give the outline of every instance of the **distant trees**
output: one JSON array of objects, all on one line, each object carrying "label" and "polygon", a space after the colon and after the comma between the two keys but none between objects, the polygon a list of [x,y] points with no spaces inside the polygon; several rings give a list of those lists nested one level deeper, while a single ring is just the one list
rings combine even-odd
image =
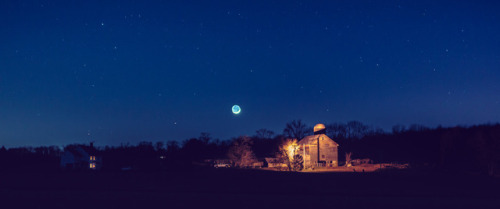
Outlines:
[{"label": "distant trees", "polygon": [[477,154],[478,163],[484,170],[489,176],[494,176],[498,166],[499,169],[500,167],[498,164],[500,163],[500,126],[496,126],[492,128],[478,127],[473,137],[473,141],[475,142],[473,147]]},{"label": "distant trees", "polygon": [[350,121],[346,123],[334,123],[328,124],[326,125],[326,129],[327,135],[333,139],[339,140],[341,141],[347,139],[360,139],[368,135],[379,134],[383,133],[383,130],[379,129],[374,129],[358,121]]},{"label": "distant trees", "polygon": [[59,158],[62,152],[60,148],[56,146],[43,146],[34,148],[30,147],[24,147],[12,148],[6,149],[3,145],[0,149],[0,164],[3,166],[0,166],[0,171],[5,170],[12,169],[16,169],[34,171],[42,171],[55,170],[59,168]]},{"label": "distant trees", "polygon": [[175,141],[171,140],[173,141],[169,141],[167,142],[167,146],[166,148],[167,154],[171,154],[178,153],[180,149],[179,143],[176,141]]},{"label": "distant trees", "polygon": [[246,136],[241,136],[240,138],[234,139],[232,144],[230,148],[229,147],[228,155],[229,159],[234,163],[236,167],[251,167],[257,160],[252,150],[252,146],[253,142],[251,138]]},{"label": "distant trees", "polygon": [[276,153],[280,142],[283,137],[280,135],[274,136],[274,134],[272,131],[265,129],[259,129],[254,136],[251,137],[253,142],[252,148],[256,156],[260,158],[272,156]]},{"label": "distant trees", "polygon": [[[359,122],[352,121],[348,123],[333,123],[327,125],[327,135],[340,144],[338,153],[356,153],[356,158],[368,158],[380,162],[396,162],[409,163],[414,167],[422,167],[445,168],[449,170],[479,171],[489,175],[496,175],[500,170],[500,123],[468,127],[438,128],[432,129],[419,125],[410,125],[408,129],[401,125],[394,126],[392,133],[374,129]],[[259,129],[253,137],[241,137],[231,140],[215,140],[207,133],[201,133],[199,137],[181,141],[153,142],[141,142],[135,145],[125,143],[115,147],[107,146],[103,148],[96,147],[103,160],[103,170],[118,170],[129,167],[133,169],[148,170],[191,169],[195,165],[208,165],[208,160],[229,158],[233,160],[237,166],[244,167],[251,166],[259,158],[277,156],[286,164],[288,170],[300,170],[303,160],[299,155],[295,155],[298,141],[311,131],[301,120],[289,122],[283,132],[289,137],[286,141],[284,135],[275,135],[272,131],[265,129]],[[6,148],[2,146],[0,150],[0,170],[13,169],[36,170],[58,170],[62,150],[56,146]],[[346,160],[348,164],[352,155],[339,155],[340,160]]]},{"label": "distant trees", "polygon": [[354,138],[359,139],[366,135],[368,133],[369,127],[358,121],[351,121],[347,123],[346,128],[347,138]]},{"label": "distant trees", "polygon": [[306,125],[300,120],[294,120],[288,123],[287,123],[283,131],[283,134],[285,138],[297,139],[299,140],[303,138],[307,135],[311,133],[313,133],[312,132],[311,128],[308,129]]},{"label": "distant trees", "polygon": [[327,124],[326,127],[326,135],[333,139],[346,139],[347,137],[347,128],[345,124],[339,123],[334,123],[330,124]]},{"label": "distant trees", "polygon": [[256,131],[256,137],[258,138],[265,139],[269,139],[273,137],[274,136],[274,132],[270,130],[266,129],[262,128],[264,129],[260,129]]},{"label": "distant trees", "polygon": [[401,133],[405,131],[405,126],[403,125],[397,124],[399,125],[394,125],[392,128],[392,132],[393,134],[397,134]]}]

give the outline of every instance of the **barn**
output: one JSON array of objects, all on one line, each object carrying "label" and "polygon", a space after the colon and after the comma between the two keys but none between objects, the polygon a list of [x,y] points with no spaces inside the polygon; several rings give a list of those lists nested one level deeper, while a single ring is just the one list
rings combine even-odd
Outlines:
[{"label": "barn", "polygon": [[298,152],[302,157],[305,169],[321,167],[338,167],[338,144],[326,135],[326,127],[322,124],[318,124],[314,126],[314,135],[307,136],[298,142],[299,147]]}]

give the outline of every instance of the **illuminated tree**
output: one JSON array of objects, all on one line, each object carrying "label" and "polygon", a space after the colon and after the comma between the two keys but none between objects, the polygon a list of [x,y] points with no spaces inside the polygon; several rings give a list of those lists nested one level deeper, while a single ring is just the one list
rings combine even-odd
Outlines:
[{"label": "illuminated tree", "polygon": [[279,152],[277,153],[277,157],[282,163],[286,164],[287,167],[289,171],[299,171],[303,169],[303,160],[302,156],[298,153],[299,146],[296,139],[288,139],[283,141],[283,142],[279,147]]},{"label": "illuminated tree", "polygon": [[350,167],[352,166],[351,162],[351,158],[352,154],[353,153],[349,152],[345,154],[346,163],[345,164],[346,167]]}]

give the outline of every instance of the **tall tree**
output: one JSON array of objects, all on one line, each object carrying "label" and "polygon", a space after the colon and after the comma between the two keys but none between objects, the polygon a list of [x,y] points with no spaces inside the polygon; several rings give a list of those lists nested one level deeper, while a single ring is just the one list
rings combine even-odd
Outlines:
[{"label": "tall tree", "polygon": [[331,123],[333,124],[328,124],[326,127],[326,131],[328,136],[334,139],[345,139],[347,135],[346,131],[347,128],[345,124],[341,123]]},{"label": "tall tree", "polygon": [[277,157],[279,161],[287,165],[288,170],[291,171],[299,171],[303,169],[303,160],[302,156],[297,152],[299,148],[297,139],[286,139],[280,144],[279,148],[279,152],[277,153]]},{"label": "tall tree", "polygon": [[300,120],[294,120],[288,123],[287,123],[285,128],[283,131],[283,135],[287,138],[295,139],[299,140],[305,137],[305,135],[311,132],[307,130],[307,126]]},{"label": "tall tree", "polygon": [[261,139],[269,139],[273,137],[274,136],[274,132],[270,130],[262,128],[262,129],[257,130],[256,133],[256,137],[260,138]]},{"label": "tall tree", "polygon": [[401,133],[405,131],[405,127],[404,125],[396,124],[398,125],[394,125],[392,128],[392,132],[393,134],[397,134]]},{"label": "tall tree", "polygon": [[346,128],[348,136],[347,138],[357,138],[357,139],[361,138],[366,135],[369,129],[369,127],[358,121],[350,121],[349,123],[348,121]]},{"label": "tall tree", "polygon": [[242,136],[234,140],[228,152],[228,156],[232,161],[235,165],[237,167],[248,167],[252,166],[254,162],[257,162],[256,158],[252,150],[252,146],[253,142],[251,138],[247,136]]}]

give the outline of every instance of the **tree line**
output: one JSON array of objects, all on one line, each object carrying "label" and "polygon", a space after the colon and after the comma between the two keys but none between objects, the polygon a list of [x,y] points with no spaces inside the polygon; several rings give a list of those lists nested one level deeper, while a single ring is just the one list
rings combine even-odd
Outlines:
[{"label": "tree line", "polygon": [[[345,153],[352,153],[352,158],[369,158],[376,162],[392,162],[409,163],[413,167],[421,167],[473,171],[480,172],[492,175],[500,169],[500,124],[489,124],[466,127],[459,126],[446,128],[442,127],[431,128],[420,125],[412,125],[408,127],[401,125],[394,125],[391,132],[386,132],[381,129],[372,127],[357,121],[351,121],[346,123],[334,123],[326,124],[326,134],[339,144],[339,161],[343,162]],[[313,128],[299,120],[294,120],[286,124],[282,132],[278,134],[266,129],[258,129],[253,136],[241,136],[226,140],[215,139],[207,133],[201,133],[199,137],[190,138],[183,141],[151,142],[144,141],[135,145],[125,144],[118,146],[112,146],[96,147],[103,160],[103,170],[118,170],[129,167],[138,170],[190,169],[198,165],[207,164],[208,160],[231,158],[237,166],[245,167],[256,161],[262,161],[264,157],[273,157],[283,155],[283,150],[280,145],[294,139],[299,140],[312,133]],[[64,150],[55,146],[41,147],[0,148],[0,170],[15,169],[53,170],[59,168],[59,158]]]}]

